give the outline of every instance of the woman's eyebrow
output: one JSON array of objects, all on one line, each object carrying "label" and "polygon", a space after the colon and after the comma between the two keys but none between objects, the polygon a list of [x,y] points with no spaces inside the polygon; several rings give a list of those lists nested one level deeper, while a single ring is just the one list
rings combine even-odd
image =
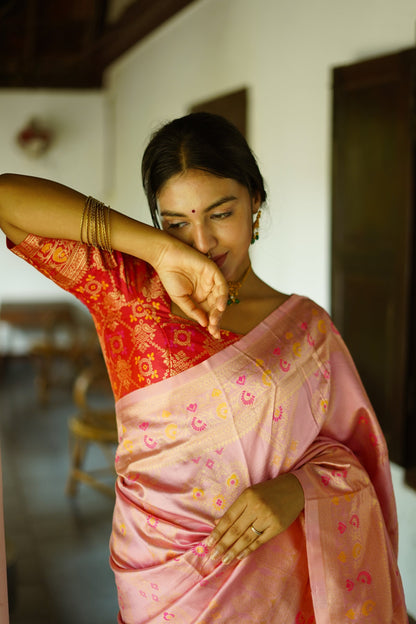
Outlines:
[{"label": "woman's eyebrow", "polygon": [[[230,196],[225,196],[216,201],[204,209],[204,214],[224,204],[237,199],[237,197],[233,195],[228,195]],[[160,211],[160,216],[177,217],[185,217],[186,215],[182,213],[175,212],[167,210]]]}]

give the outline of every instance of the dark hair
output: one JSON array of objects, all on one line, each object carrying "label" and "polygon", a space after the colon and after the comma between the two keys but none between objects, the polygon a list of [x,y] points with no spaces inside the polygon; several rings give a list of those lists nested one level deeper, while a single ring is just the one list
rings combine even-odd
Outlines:
[{"label": "dark hair", "polygon": [[142,161],[142,179],[154,225],[160,227],[157,215],[157,195],[165,183],[173,176],[191,169],[203,170],[217,176],[234,179],[247,188],[251,196],[259,194],[262,203],[267,199],[263,179],[255,158],[245,139],[236,127],[223,117],[204,112],[190,114],[167,123],[154,133],[144,153]]}]

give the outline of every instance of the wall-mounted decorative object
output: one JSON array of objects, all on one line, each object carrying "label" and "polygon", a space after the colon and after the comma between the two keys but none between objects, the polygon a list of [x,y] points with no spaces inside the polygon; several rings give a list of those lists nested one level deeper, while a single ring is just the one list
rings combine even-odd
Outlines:
[{"label": "wall-mounted decorative object", "polygon": [[52,129],[48,128],[37,119],[36,118],[32,118],[17,135],[16,139],[19,146],[29,155],[34,157],[38,157],[46,152],[49,148],[51,144],[53,136]]}]

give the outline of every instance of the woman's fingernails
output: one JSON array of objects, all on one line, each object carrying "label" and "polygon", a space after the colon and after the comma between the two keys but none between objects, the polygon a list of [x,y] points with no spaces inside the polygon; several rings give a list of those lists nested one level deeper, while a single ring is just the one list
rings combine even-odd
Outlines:
[{"label": "woman's fingernails", "polygon": [[221,551],[217,549],[214,549],[210,556],[210,559],[215,560],[219,558],[221,554]]},{"label": "woman's fingernails", "polygon": [[233,557],[229,554],[226,554],[224,558],[222,559],[222,563],[225,565],[229,564],[231,562],[232,558]]},{"label": "woman's fingernails", "polygon": [[237,559],[240,560],[244,559],[247,556],[248,552],[246,549],[245,551],[241,552],[238,556],[237,554]]}]

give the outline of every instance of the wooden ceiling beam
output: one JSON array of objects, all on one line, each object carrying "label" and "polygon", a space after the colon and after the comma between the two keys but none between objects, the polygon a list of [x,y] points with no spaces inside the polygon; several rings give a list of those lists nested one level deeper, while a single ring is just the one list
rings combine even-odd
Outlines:
[{"label": "wooden ceiling beam", "polygon": [[[53,29],[56,37],[56,25],[54,21],[49,24],[44,18],[40,20],[39,12],[43,6],[38,0],[24,0],[20,5],[10,4],[13,9],[19,6],[23,32],[14,50],[2,50],[2,62],[0,66],[0,87],[47,88],[98,88],[102,86],[104,70],[121,55],[177,13],[196,0],[138,0],[128,7],[118,20],[112,24],[105,24],[108,0],[92,0],[95,4],[94,15],[80,26],[86,30],[78,36],[77,43],[67,47],[53,48],[53,37],[47,38],[48,27]],[[77,22],[68,21],[62,28],[61,35],[74,43],[74,31],[71,38],[71,27],[75,29]]]},{"label": "wooden ceiling beam", "polygon": [[149,0],[138,0],[128,8],[114,25],[110,26],[100,39],[96,42],[91,53],[94,63],[98,64],[102,71],[111,63],[129,49],[177,13],[196,0],[164,0],[160,2]]}]

